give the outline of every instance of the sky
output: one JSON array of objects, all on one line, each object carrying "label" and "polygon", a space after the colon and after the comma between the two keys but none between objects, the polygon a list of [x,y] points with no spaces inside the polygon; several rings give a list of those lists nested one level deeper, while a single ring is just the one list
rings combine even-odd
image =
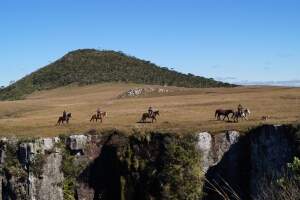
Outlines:
[{"label": "sky", "polygon": [[117,50],[155,63],[160,66],[172,68],[178,71],[209,77],[228,82],[249,84],[254,83],[266,83],[270,84],[283,83],[289,85],[300,84],[300,1],[295,0],[135,0],[41,0],[0,0],[0,85],[7,85],[10,81],[18,79],[54,61],[70,51],[78,49],[88,48]]}]

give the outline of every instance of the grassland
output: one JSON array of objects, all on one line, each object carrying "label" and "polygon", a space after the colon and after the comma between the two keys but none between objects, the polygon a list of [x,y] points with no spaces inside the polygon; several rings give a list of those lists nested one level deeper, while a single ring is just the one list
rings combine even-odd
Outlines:
[{"label": "grassland", "polygon": [[[180,133],[203,131],[217,132],[227,130],[239,130],[243,131],[262,123],[276,123],[274,124],[299,122],[300,116],[300,88],[274,87],[247,87],[192,89],[173,87],[166,88],[171,92],[160,94],[153,94],[139,97],[119,98],[118,96],[131,88],[143,88],[148,86],[143,85],[129,84],[106,83],[102,84],[87,86],[68,86],[51,90],[33,93],[24,100],[14,101],[0,101],[0,136],[51,136],[60,134],[77,133],[85,132],[91,129],[97,129],[101,130],[115,128],[123,130],[129,130],[136,129],[144,131],[151,130],[170,131]],[[239,102],[252,111],[249,121],[242,121],[238,123],[233,123],[215,120],[214,115],[214,111],[219,108],[236,108]],[[137,123],[140,119],[142,113],[146,111],[149,105],[161,111],[157,123]],[[89,122],[90,116],[96,111],[97,107],[108,112],[108,116],[104,120],[102,124]],[[70,124],[58,127],[55,125],[57,118],[61,114],[63,110],[67,110],[73,114]],[[262,121],[261,117],[268,114],[271,118],[267,121]]]}]

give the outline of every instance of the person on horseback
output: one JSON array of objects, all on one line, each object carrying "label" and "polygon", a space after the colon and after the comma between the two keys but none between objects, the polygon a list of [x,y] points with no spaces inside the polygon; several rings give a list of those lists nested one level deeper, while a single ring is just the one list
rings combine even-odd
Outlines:
[{"label": "person on horseback", "polygon": [[240,104],[239,103],[237,110],[238,108],[238,114],[241,116],[243,112],[243,106]]},{"label": "person on horseback", "polygon": [[98,108],[96,112],[97,114],[97,118],[100,118],[101,112],[100,108]]},{"label": "person on horseback", "polygon": [[150,117],[152,117],[153,113],[153,108],[150,106],[148,109],[149,118]]},{"label": "person on horseback", "polygon": [[65,110],[64,109],[62,117],[64,121],[65,120],[67,119],[67,114]]}]

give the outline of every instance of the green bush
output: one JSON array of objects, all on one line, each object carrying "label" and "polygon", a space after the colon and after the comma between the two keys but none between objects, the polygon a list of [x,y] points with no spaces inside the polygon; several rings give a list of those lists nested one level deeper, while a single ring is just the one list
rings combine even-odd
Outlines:
[{"label": "green bush", "polygon": [[164,157],[165,161],[165,165],[163,169],[159,175],[161,178],[163,186],[163,199],[184,199],[189,200],[200,199],[202,196],[202,189],[203,181],[202,179],[204,175],[201,170],[201,156],[199,152],[195,149],[195,145],[196,139],[191,136],[183,138],[177,139],[173,139],[171,142],[166,144],[166,151]]},{"label": "green bush", "polygon": [[76,159],[74,155],[71,155],[71,153],[68,149],[64,148],[62,150],[63,155],[62,160],[62,165],[61,169],[64,175],[63,187],[64,199],[71,200],[75,199],[75,194],[76,180],[77,178],[85,167],[89,163],[85,163],[86,165],[84,165],[80,162],[75,162],[75,158]]},{"label": "green bush", "polygon": [[48,156],[40,153],[39,153],[35,155],[33,159],[30,163],[30,168],[29,168],[32,173],[37,177],[38,177],[42,176],[43,172],[43,168],[46,161],[46,156]]},{"label": "green bush", "polygon": [[[129,144],[125,147],[123,152],[120,157],[121,165],[125,170],[121,174],[121,195],[122,199],[132,199],[133,195],[135,199],[142,198],[150,198],[151,196],[158,199],[185,199],[189,200],[200,199],[202,196],[203,179],[204,175],[201,170],[201,155],[196,149],[196,138],[193,136],[177,137],[179,136],[164,134],[155,133],[151,134],[130,136]],[[142,196],[136,196],[138,194],[142,194]]]},{"label": "green bush", "polygon": [[26,179],[28,175],[27,173],[22,167],[18,159],[17,155],[17,146],[13,144],[8,143],[4,146],[6,146],[5,156],[5,160],[3,168],[3,171],[11,175],[12,176],[22,180],[24,180]]},{"label": "green bush", "polygon": [[286,171],[283,176],[275,181],[264,180],[265,184],[264,184],[263,188],[261,188],[262,191],[260,195],[257,199],[260,200],[266,200],[264,199],[275,200],[279,199],[288,200],[292,200],[299,199],[300,189],[300,159],[294,156],[294,160],[290,163],[287,164],[287,168]]}]

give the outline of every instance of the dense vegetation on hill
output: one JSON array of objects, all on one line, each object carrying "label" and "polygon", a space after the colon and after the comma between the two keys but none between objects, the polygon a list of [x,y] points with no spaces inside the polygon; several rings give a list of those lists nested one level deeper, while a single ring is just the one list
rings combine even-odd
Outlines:
[{"label": "dense vegetation on hill", "polygon": [[183,74],[163,67],[159,67],[151,62],[142,60],[125,54],[121,52],[109,51],[102,51],[91,49],[84,49],[71,52],[60,59],[49,65],[36,71],[13,84],[5,88],[0,90],[0,100],[10,100],[21,99],[28,94],[38,90],[42,90],[51,89],[75,83],[82,85],[106,82],[125,82],[147,84],[167,85],[187,87],[229,87],[233,85],[190,74]]}]

